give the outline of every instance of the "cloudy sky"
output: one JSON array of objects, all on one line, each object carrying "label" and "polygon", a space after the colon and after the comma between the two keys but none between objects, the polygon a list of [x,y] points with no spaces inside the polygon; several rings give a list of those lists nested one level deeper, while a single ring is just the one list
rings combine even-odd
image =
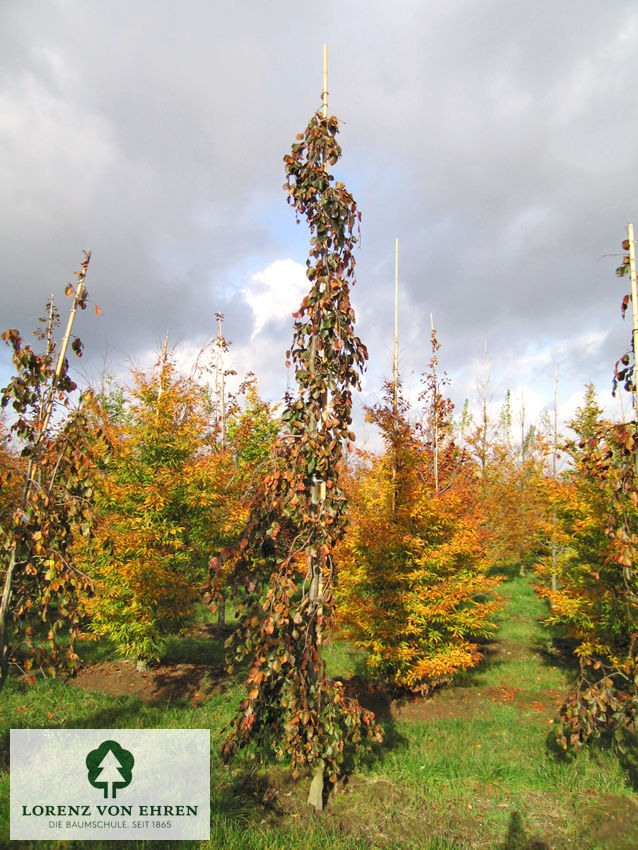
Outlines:
[{"label": "cloudy sky", "polygon": [[[561,0],[531,3],[520,0],[326,0],[322,3],[197,0],[2,0],[0,8],[0,324],[29,334],[51,291],[60,299],[86,247],[94,252],[86,284],[102,315],[87,309],[76,325],[86,349],[79,374],[95,381],[103,370],[124,375],[128,365],[150,363],[166,331],[186,359],[216,333],[214,313],[222,311],[234,369],[257,373],[263,395],[276,401],[286,388],[285,351],[291,339],[291,317],[306,289],[307,234],[285,202],[283,156],[320,103],[322,44],[329,45],[329,111],[340,118],[343,156],[333,173],[354,193],[363,216],[355,300],[359,333],[371,352],[362,398],[375,401],[383,378],[391,373],[395,237],[400,243],[400,360],[404,382],[414,393],[429,358],[429,320],[433,312],[454,401],[476,403],[486,341],[489,394],[498,409],[508,387],[518,405],[523,384],[529,419],[553,404],[554,363],[558,365],[561,415],[567,418],[581,399],[585,382],[594,381],[611,413],[621,409],[609,396],[613,364],[629,345],[630,331],[618,308],[627,286],[614,275],[628,221],[638,221],[638,8],[633,0]],[[10,375],[7,351],[0,353],[0,380]]]}]

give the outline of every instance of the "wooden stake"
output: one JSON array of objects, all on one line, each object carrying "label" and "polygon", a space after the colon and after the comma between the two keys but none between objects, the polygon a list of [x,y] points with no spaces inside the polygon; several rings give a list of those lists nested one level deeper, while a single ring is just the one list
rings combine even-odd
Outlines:
[{"label": "wooden stake", "polygon": [[[306,551],[308,573],[310,584],[308,593],[311,617],[316,613],[314,638],[317,655],[320,660],[322,651],[322,629],[317,623],[323,619],[323,605],[324,583],[323,566],[319,561],[315,550],[310,546]],[[314,768],[307,804],[319,811],[323,811],[323,791],[325,783],[325,763],[319,759]],[[326,495],[326,482],[313,476],[310,492],[311,511],[316,514],[321,512]],[[312,416],[308,421],[308,433],[314,438],[320,427],[325,425],[329,404],[328,390],[325,389],[322,401],[322,414],[318,423]],[[327,45],[323,44],[323,54],[322,117],[326,121],[328,113],[327,100],[328,96],[327,81]],[[316,336],[310,339],[308,363],[308,369],[311,375],[316,375]],[[323,260],[323,268],[327,273],[327,257],[324,251]],[[311,664],[309,675],[313,681],[316,673]],[[325,159],[322,166],[326,169]],[[325,287],[329,286],[326,279]]]},{"label": "wooden stake", "polygon": [[219,311],[216,315],[218,326],[218,331],[216,343],[216,388],[217,402],[219,406],[221,430],[221,448],[225,450],[226,432],[225,393],[225,381],[223,355],[224,347],[224,342],[222,332],[222,324],[224,316]]},{"label": "wooden stake", "polygon": [[52,410],[56,387],[61,375],[62,371],[74,320],[84,287],[84,283],[91,257],[91,251],[84,251],[85,257],[80,271],[76,273],[78,278],[75,290],[74,298],[70,312],[65,333],[62,342],[56,365],[55,375],[51,385],[48,398],[45,409],[41,431],[43,435],[48,426]]},{"label": "wooden stake", "polygon": [[433,319],[433,315],[431,312],[430,316],[432,347],[433,380],[434,378],[433,398],[433,466],[435,493],[439,493],[438,458],[438,392],[437,369],[436,340]]},{"label": "wooden stake", "polygon": [[[520,488],[522,492],[525,488],[525,465],[526,443],[525,438],[526,434],[525,425],[525,407],[524,384],[524,367],[522,373],[521,398],[521,467]],[[521,577],[526,576],[526,570],[524,562],[521,560],[519,573]]]},{"label": "wooden stake", "polygon": [[323,46],[323,86],[322,91],[323,113],[323,118],[327,120],[328,112],[328,87],[327,56],[327,46],[325,43]]},{"label": "wooden stake", "polygon": [[525,407],[524,384],[524,369],[522,374],[521,395],[521,461],[524,466],[525,460]]},{"label": "wooden stake", "polygon": [[398,460],[397,453],[398,447],[396,443],[398,436],[398,422],[396,419],[398,412],[398,238],[395,239],[395,277],[394,300],[394,347],[393,370],[393,410],[395,417],[394,428],[395,426],[395,444],[392,448],[393,455],[392,460],[392,483],[391,506],[392,514],[396,514],[396,487],[398,471]]},{"label": "wooden stake", "polygon": [[487,400],[487,386],[488,382],[487,373],[487,340],[484,340],[483,377],[482,388],[481,392],[482,396],[482,421],[481,444],[481,467],[483,486],[485,486],[485,479],[487,468],[487,453],[488,431]]},{"label": "wooden stake", "polygon": [[167,329],[166,331],[160,359],[159,380],[156,413],[156,423],[159,423],[160,415],[160,406],[165,384],[165,371],[167,359],[168,331]]},{"label": "wooden stake", "polygon": [[395,241],[395,277],[394,300],[394,353],[393,370],[394,392],[393,402],[395,415],[397,413],[398,407],[398,281],[399,245],[398,237]]},{"label": "wooden stake", "polygon": [[[556,481],[557,467],[557,447],[558,425],[558,368],[556,363],[555,365],[554,385],[555,383],[554,402],[553,444],[552,465],[552,472],[553,480]],[[556,592],[558,588],[557,571],[557,545],[556,541],[557,513],[556,508],[554,508],[552,517],[553,525],[552,556],[552,570],[551,583],[552,591]]]},{"label": "wooden stake", "polygon": [[554,425],[553,429],[554,433],[553,446],[552,471],[554,480],[556,479],[557,465],[557,441],[558,409],[558,367],[555,363],[554,378],[555,391],[554,394]]}]

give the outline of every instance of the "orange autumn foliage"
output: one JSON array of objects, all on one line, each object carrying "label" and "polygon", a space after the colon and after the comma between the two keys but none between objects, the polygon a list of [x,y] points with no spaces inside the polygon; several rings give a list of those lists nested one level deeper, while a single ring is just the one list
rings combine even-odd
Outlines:
[{"label": "orange autumn foliage", "polygon": [[[476,497],[476,483],[474,470],[443,428],[438,460],[439,492],[435,492],[432,471],[432,444],[407,422],[405,406],[395,415],[388,404],[369,411],[371,418],[382,426],[387,448],[380,456],[366,455],[349,484],[350,523],[347,535],[339,551],[339,579],[337,597],[340,630],[354,643],[368,652],[367,663],[376,676],[394,686],[426,694],[436,685],[449,680],[454,673],[475,666],[481,658],[480,642],[494,632],[493,616],[501,603],[495,591],[501,579],[487,576],[487,537],[484,514]],[[392,505],[393,465],[397,467],[395,510]]]},{"label": "orange autumn foliage", "polygon": [[[580,670],[576,685],[567,695],[561,710],[561,722],[557,729],[557,740],[564,749],[571,746],[577,749],[590,738],[600,737],[603,731],[613,731],[615,742],[622,748],[625,729],[635,729],[638,718],[638,584],[636,566],[638,562],[638,480],[636,472],[636,432],[633,423],[613,424],[602,419],[592,384],[586,390],[585,403],[571,424],[578,438],[567,445],[574,464],[556,489],[555,500],[560,555],[557,561],[557,589],[538,586],[538,593],[549,601],[550,609],[548,623],[562,630],[575,644]],[[546,576],[551,567],[546,559],[537,565],[537,573]]]},{"label": "orange autumn foliage", "polygon": [[514,448],[506,441],[495,441],[490,447],[490,454],[487,467],[481,480],[480,491],[491,532],[490,557],[493,563],[502,566],[519,566],[522,574],[541,556],[545,554],[552,533],[551,522],[550,491],[553,485],[547,470],[549,459],[549,446],[543,435],[531,430],[528,438],[525,455],[521,457],[519,447]]},{"label": "orange autumn foliage", "polygon": [[[543,586],[537,588],[540,595],[548,599],[550,606],[549,624],[563,628],[568,636],[577,642],[576,655],[605,658],[615,665],[621,664],[638,635],[638,609],[635,574],[635,565],[638,560],[638,498],[635,480],[634,456],[635,438],[629,425],[615,425],[602,419],[593,386],[588,385],[585,402],[571,426],[578,438],[567,445],[574,465],[556,485],[552,498],[556,511],[560,555],[558,559],[558,587],[555,591]],[[552,566],[546,557],[536,565],[537,574],[545,577]]]},{"label": "orange autumn foliage", "polygon": [[210,554],[226,542],[245,521],[245,507],[230,482],[238,479],[231,451],[219,449],[208,417],[205,393],[195,382],[178,375],[170,363],[163,366],[160,373],[134,372],[134,385],[117,410],[109,415],[104,406],[97,414],[109,441],[109,452],[99,459],[103,471],[96,484],[96,537],[84,551],[85,568],[95,580],[96,594],[86,602],[93,635],[110,638],[121,653],[143,659],[157,658],[162,638],[183,628],[191,618],[203,584]]}]

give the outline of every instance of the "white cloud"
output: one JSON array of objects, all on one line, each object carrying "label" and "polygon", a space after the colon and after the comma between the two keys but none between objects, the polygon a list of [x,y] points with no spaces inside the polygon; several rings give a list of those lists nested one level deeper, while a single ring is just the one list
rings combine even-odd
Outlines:
[{"label": "white cloud", "polygon": [[303,298],[309,288],[309,283],[305,273],[305,267],[291,259],[275,260],[263,271],[258,272],[251,276],[242,293],[253,314],[253,327],[251,342],[271,323],[278,323],[284,320],[289,320],[292,314],[298,309]]}]

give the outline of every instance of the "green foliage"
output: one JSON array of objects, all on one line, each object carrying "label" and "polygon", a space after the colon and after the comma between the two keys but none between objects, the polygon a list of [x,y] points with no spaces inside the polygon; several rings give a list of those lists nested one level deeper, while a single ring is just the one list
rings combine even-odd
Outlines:
[{"label": "green foliage", "polygon": [[510,438],[511,419],[510,396],[508,391],[497,423],[492,423],[485,412],[483,420],[470,434],[467,440],[467,450],[476,465],[479,477],[477,495],[480,501],[489,533],[488,546],[488,559],[494,567],[518,566],[522,573],[545,554],[551,535],[551,511],[548,507],[551,482],[548,472],[550,445],[545,435],[532,426],[527,430],[522,445],[514,446]]},{"label": "green foliage", "polygon": [[95,413],[109,437],[110,451],[109,458],[97,457],[103,471],[97,483],[97,507],[95,539],[84,551],[85,568],[94,578],[98,591],[88,604],[93,634],[110,638],[121,653],[144,659],[158,658],[162,638],[185,627],[192,615],[211,551],[226,542],[244,518],[237,491],[226,491],[235,472],[230,451],[219,449],[206,419],[203,393],[196,383],[177,374],[172,364],[165,363],[153,373],[134,372],[134,385],[115,420],[109,419],[108,408],[100,407]]},{"label": "green foliage", "polygon": [[256,380],[252,377],[241,387],[245,397],[243,405],[235,404],[228,417],[226,437],[236,459],[241,466],[253,473],[263,473],[269,461],[275,441],[279,433],[280,423],[270,405],[259,397]]},{"label": "green foliage", "polygon": [[[580,674],[577,687],[568,694],[562,710],[562,724],[557,734],[561,745],[577,747],[609,728],[621,742],[623,728],[634,724],[638,715],[638,647],[638,586],[635,569],[638,538],[638,493],[635,475],[635,438],[631,426],[613,425],[602,420],[592,385],[587,390],[585,402],[571,426],[577,433],[577,440],[569,444],[575,467],[558,492],[556,506],[563,551],[558,562],[558,590],[540,587],[538,592],[550,601],[549,623],[563,628],[576,643],[576,652],[580,660]],[[540,564],[539,572],[547,571],[547,564]]]}]

